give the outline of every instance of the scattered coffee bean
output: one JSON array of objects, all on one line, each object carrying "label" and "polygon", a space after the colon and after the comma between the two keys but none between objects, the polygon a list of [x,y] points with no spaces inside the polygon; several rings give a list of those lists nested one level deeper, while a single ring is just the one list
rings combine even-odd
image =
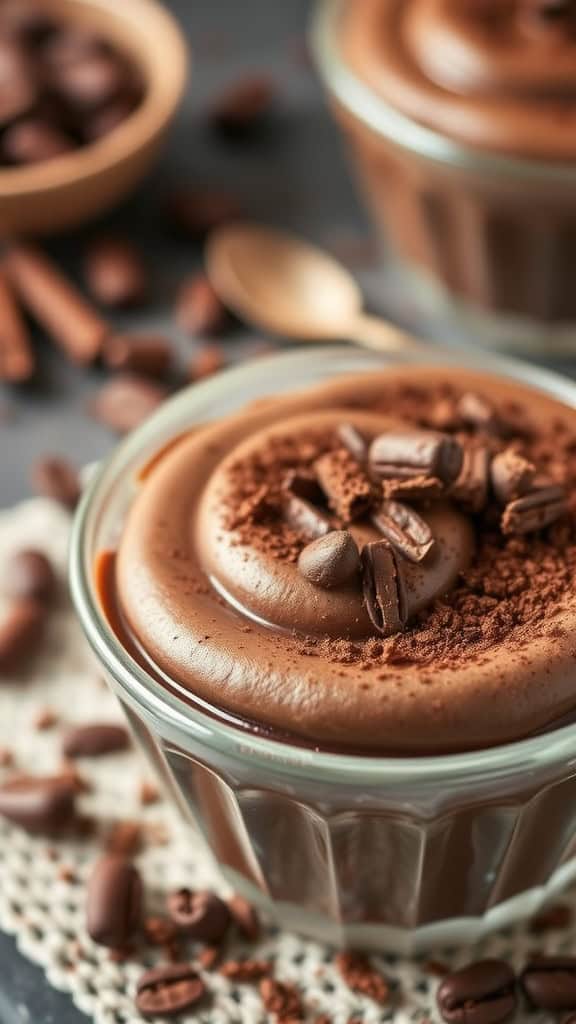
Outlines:
[{"label": "scattered coffee bean", "polygon": [[518,498],[506,505],[501,520],[501,528],[504,534],[522,534],[539,530],[555,522],[566,514],[568,509],[565,492],[561,486],[552,484],[534,490],[522,497]]},{"label": "scattered coffee bean", "polygon": [[157,378],[162,378],[167,373],[172,361],[172,346],[168,339],[159,335],[130,335],[124,334],[111,336],[104,345],[103,356],[106,366],[111,370]]},{"label": "scattered coffee bean", "polygon": [[76,793],[74,787],[63,776],[22,776],[0,786],[0,815],[32,834],[50,835],[59,833],[70,826],[75,817],[75,803]]},{"label": "scattered coffee bean", "polygon": [[57,126],[39,117],[31,117],[14,123],[4,132],[1,148],[5,163],[20,165],[30,165],[50,160],[74,151],[77,147],[73,140]]},{"label": "scattered coffee bean", "polygon": [[206,994],[205,986],[201,978],[189,964],[181,963],[156,967],[146,972],[138,981],[135,1005],[140,1014],[148,1019],[175,1016],[195,1006],[203,1000]]},{"label": "scattered coffee bean", "polygon": [[229,980],[238,983],[252,983],[270,975],[272,968],[270,961],[260,960],[248,960],[229,960],[222,964],[220,968],[220,973]]},{"label": "scattered coffee bean", "polygon": [[437,1000],[440,1013],[447,1024],[498,1024],[512,1015],[516,1007],[516,981],[514,973],[508,964],[498,960],[483,960],[469,965],[447,975],[438,989]]},{"label": "scattered coffee bean", "polygon": [[197,349],[191,359],[189,366],[189,376],[192,381],[197,381],[207,378],[220,371],[225,365],[225,357],[223,349],[218,344],[204,344]]},{"label": "scattered coffee bean", "polygon": [[96,757],[115,752],[124,751],[130,746],[129,734],[123,726],[106,723],[92,723],[92,724],[71,728],[64,737],[62,747],[64,755],[69,758],[84,757]]},{"label": "scattered coffee bean", "polygon": [[102,387],[90,405],[90,410],[94,416],[106,426],[121,435],[129,433],[155,412],[168,396],[167,389],[149,379],[131,374],[119,374]]},{"label": "scattered coffee bean", "polygon": [[287,494],[283,503],[282,509],[285,522],[299,535],[308,542],[324,536],[330,532],[332,528],[330,518],[321,510],[309,502],[292,494]]},{"label": "scattered coffee bean", "polygon": [[404,504],[393,500],[385,500],[372,515],[372,522],[396,550],[411,562],[416,563],[422,562],[434,546],[435,541],[429,526],[415,510]]},{"label": "scattered coffee bean", "polygon": [[11,382],[20,382],[28,380],[35,374],[35,357],[25,325],[7,276],[0,265],[0,380]]},{"label": "scattered coffee bean", "polygon": [[463,457],[462,447],[455,438],[432,431],[409,430],[402,432],[390,432],[379,436],[371,444],[369,454],[371,469],[375,475],[382,478],[407,479],[418,477],[435,477],[446,485],[453,483],[461,469]]},{"label": "scattered coffee bean", "polygon": [[224,936],[230,924],[230,912],[226,903],[219,898],[216,894],[206,890],[198,891],[182,888],[169,894],[167,902],[167,908],[170,917],[179,930],[195,940],[211,943],[218,943]]},{"label": "scattered coffee bean", "polygon": [[500,425],[498,416],[492,404],[484,397],[472,392],[469,392],[462,395],[456,406],[457,412],[463,422],[471,426],[491,432],[497,432]]},{"label": "scattered coffee bean", "polygon": [[77,471],[68,460],[57,456],[47,456],[36,463],[33,468],[33,482],[35,489],[39,494],[53,499],[71,510],[76,507],[81,493],[81,486],[79,476]]},{"label": "scattered coffee bean", "polygon": [[534,917],[532,919],[530,923],[530,931],[534,934],[540,934],[552,930],[567,928],[573,923],[573,913],[571,907],[567,904],[555,904],[545,908]]},{"label": "scattered coffee bean", "polygon": [[576,957],[564,956],[539,956],[527,964],[520,976],[520,983],[522,990],[533,1007],[540,1009],[555,1011],[576,1009]]},{"label": "scattered coffee bean", "polygon": [[213,128],[228,139],[243,139],[255,132],[270,111],[274,97],[274,85],[268,77],[256,76],[238,81],[224,92],[212,108],[210,119]]},{"label": "scattered coffee bean", "polygon": [[54,595],[56,584],[56,577],[51,563],[44,553],[35,549],[23,549],[15,553],[6,564],[2,588],[5,595],[13,600],[30,600],[47,601]]},{"label": "scattered coffee bean", "polygon": [[301,574],[313,584],[324,589],[329,589],[341,586],[359,573],[361,564],[358,548],[354,539],[348,531],[334,531],[308,544],[301,552],[298,561],[298,567]]},{"label": "scattered coffee bean", "polygon": [[166,213],[169,224],[182,236],[196,240],[201,240],[211,231],[217,227],[242,215],[241,206],[236,198],[229,193],[209,188],[182,187],[177,189],[167,198]]},{"label": "scattered coffee bean", "polygon": [[342,952],[336,956],[335,963],[343,979],[351,990],[366,996],[381,1005],[385,1005],[389,1002],[390,994],[390,987],[386,978],[372,965],[367,957],[361,954],[352,952]]},{"label": "scattered coffee bean", "polygon": [[139,873],[130,861],[123,857],[111,854],[104,854],[96,863],[89,878],[87,896],[87,930],[90,936],[97,944],[116,949],[126,949],[142,925],[142,885]]},{"label": "scattered coffee bean", "polygon": [[363,586],[365,603],[371,621],[379,633],[385,636],[389,636],[402,630],[407,621],[408,615],[406,585],[397,556],[388,541],[384,540],[367,544],[362,551]]},{"label": "scattered coffee bean", "polygon": [[339,442],[360,465],[367,463],[369,446],[365,438],[362,434],[353,424],[347,423],[342,423],[337,429],[337,437]]},{"label": "scattered coffee bean", "polygon": [[450,489],[450,495],[472,513],[479,513],[485,506],[488,498],[490,474],[490,454],[487,448],[480,446],[464,447],[462,468],[458,477]]},{"label": "scattered coffee bean", "polygon": [[197,274],[183,283],[177,296],[175,313],[177,323],[180,329],[191,336],[211,336],[219,334],[225,326],[227,318],[226,310],[207,277],[202,274]]},{"label": "scattered coffee bean", "polygon": [[278,1022],[294,1023],[303,1019],[303,1009],[301,997],[296,986],[290,983],[283,983],[267,976],[260,981],[259,990],[265,1009],[269,1014],[276,1014]]},{"label": "scattered coffee bean", "polygon": [[36,652],[43,633],[47,617],[47,608],[44,601],[32,600],[19,600],[13,602],[0,620],[0,674],[16,671],[24,661]]},{"label": "scattered coffee bean", "polygon": [[536,468],[531,462],[512,449],[507,449],[494,457],[491,464],[491,480],[494,493],[497,499],[504,505],[528,493],[532,488],[536,475]]},{"label": "scattered coffee bean", "polygon": [[87,287],[94,298],[103,305],[113,308],[125,308],[135,306],[145,301],[148,292],[149,280],[148,272],[142,255],[138,247],[126,239],[106,237],[93,240],[85,254],[84,273]]},{"label": "scattered coffee bean", "polygon": [[254,907],[243,897],[236,893],[227,903],[233,922],[243,937],[249,941],[255,942],[259,939],[261,932],[261,927],[258,915]]},{"label": "scattered coffee bean", "polygon": [[373,498],[372,485],[355,458],[343,447],[324,454],[314,463],[314,470],[331,509],[346,522],[352,522],[362,517],[368,510]]}]

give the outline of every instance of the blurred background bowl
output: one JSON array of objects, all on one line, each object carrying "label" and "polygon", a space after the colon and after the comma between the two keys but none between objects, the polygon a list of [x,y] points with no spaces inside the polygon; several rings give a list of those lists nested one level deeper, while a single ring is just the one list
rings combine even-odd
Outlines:
[{"label": "blurred background bowl", "polygon": [[45,162],[23,167],[0,169],[0,232],[1,236],[47,235],[80,225],[105,211],[131,192],[148,170],[161,146],[164,135],[175,114],[186,85],[189,59],[186,42],[176,22],[161,4],[153,0],[46,0],[46,8],[63,19],[97,32],[133,60],[142,74],[145,92],[142,101],[132,114],[106,136],[73,152]]}]

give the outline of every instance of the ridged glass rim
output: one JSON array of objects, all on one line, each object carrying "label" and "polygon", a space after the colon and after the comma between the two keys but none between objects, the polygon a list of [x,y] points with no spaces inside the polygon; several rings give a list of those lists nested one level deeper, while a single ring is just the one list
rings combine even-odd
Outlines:
[{"label": "ridged glass rim", "polygon": [[142,464],[169,439],[195,423],[195,410],[235,396],[236,407],[241,408],[247,390],[262,397],[279,392],[276,381],[284,381],[288,391],[295,377],[306,373],[308,379],[296,385],[304,387],[344,373],[360,373],[390,365],[423,364],[491,371],[530,385],[576,408],[576,384],[558,374],[519,361],[492,355],[459,352],[432,346],[424,360],[418,350],[386,355],[339,345],[324,345],[272,355],[226,371],[204,382],[195,384],[170,399],[138,429],[128,436],[96,470],[86,489],[74,520],[70,548],[70,583],[72,596],[83,630],[99,661],[129,700],[149,719],[160,719],[183,748],[192,736],[220,752],[261,762],[261,766],[289,776],[345,784],[425,781],[427,786],[451,779],[486,779],[571,761],[576,769],[576,723],[523,740],[483,750],[421,757],[381,757],[323,752],[264,737],[227,724],[185,703],[163,688],[126,651],[104,618],[94,587],[92,544],[105,501],[126,481],[128,469]]},{"label": "ridged glass rim", "polygon": [[338,22],[349,0],[317,0],[311,22],[309,36],[312,52],[320,75],[329,91],[342,107],[346,109],[375,132],[385,137],[399,147],[440,163],[445,163],[465,170],[532,179],[543,178],[560,182],[576,184],[576,173],[573,163],[550,162],[492,153],[460,143],[416,121],[390,106],[365,82],[354,73],[344,59],[338,37]]}]

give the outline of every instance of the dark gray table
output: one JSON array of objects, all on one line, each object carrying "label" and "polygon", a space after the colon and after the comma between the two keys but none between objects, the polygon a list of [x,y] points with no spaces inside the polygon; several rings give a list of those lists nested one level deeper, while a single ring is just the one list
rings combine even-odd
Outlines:
[{"label": "dark gray table", "polygon": [[[115,228],[126,230],[145,245],[157,285],[153,303],[139,315],[115,318],[118,326],[156,328],[171,335],[183,358],[192,351],[190,341],[178,336],[171,319],[171,299],[182,276],[200,263],[200,252],[189,245],[176,243],[163,231],[158,210],[158,194],[172,178],[227,186],[240,194],[250,215],[263,220],[289,226],[320,241],[343,245],[366,232],[366,226],[349,181],[338,137],[326,114],[321,93],[303,56],[304,31],[309,8],[307,0],[241,0],[197,0],[170,0],[169,4],[186,29],[192,46],[193,68],[187,96],[162,160],[150,178],[128,204],[108,219]],[[29,494],[29,468],[35,458],[49,452],[65,453],[79,465],[104,455],[115,441],[108,432],[86,416],[85,406],[104,378],[99,371],[73,369],[39,333],[37,339],[41,370],[37,384],[21,389],[0,388],[0,410],[9,411],[9,418],[0,418],[0,506],[8,506]],[[206,100],[244,71],[270,70],[279,86],[278,112],[267,134],[248,148],[232,148],[214,140],[207,131],[203,116]],[[74,1009],[69,998],[48,988],[41,971],[19,956],[11,938],[0,934],[0,1024],[79,1024],[86,1019]],[[51,251],[74,273],[88,230],[50,244]],[[260,339],[246,331],[237,331],[226,344],[232,362],[249,354]]]}]

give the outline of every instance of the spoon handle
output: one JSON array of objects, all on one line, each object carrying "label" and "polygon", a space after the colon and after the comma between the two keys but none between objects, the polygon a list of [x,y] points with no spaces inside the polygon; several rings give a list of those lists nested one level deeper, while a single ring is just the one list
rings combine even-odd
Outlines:
[{"label": "spoon handle", "polygon": [[396,352],[408,349],[424,349],[424,345],[410,335],[394,325],[380,318],[366,314],[361,314],[350,326],[349,331],[350,339],[361,345],[382,351]]}]

